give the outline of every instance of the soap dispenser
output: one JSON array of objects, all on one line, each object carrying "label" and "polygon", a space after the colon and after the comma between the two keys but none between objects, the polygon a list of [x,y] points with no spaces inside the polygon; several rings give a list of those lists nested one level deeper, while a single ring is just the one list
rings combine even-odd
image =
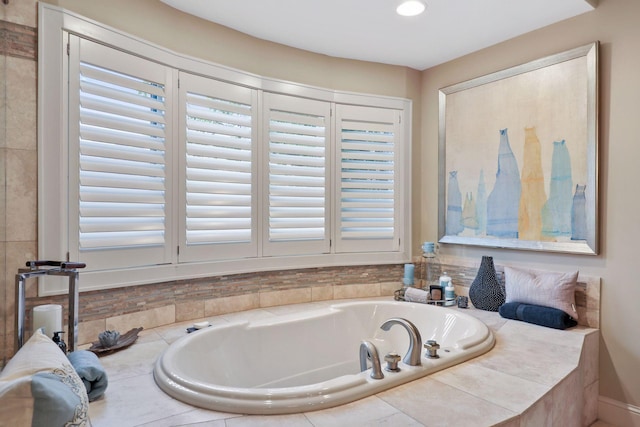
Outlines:
[{"label": "soap dispenser", "polygon": [[65,355],[67,352],[67,346],[60,335],[64,333],[63,331],[55,331],[52,339],[58,346]]}]

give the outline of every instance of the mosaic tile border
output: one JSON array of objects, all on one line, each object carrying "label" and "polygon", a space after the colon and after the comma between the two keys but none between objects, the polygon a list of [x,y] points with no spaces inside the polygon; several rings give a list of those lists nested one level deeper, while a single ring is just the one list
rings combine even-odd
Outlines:
[{"label": "mosaic tile border", "polygon": [[[416,275],[419,279],[420,287],[426,287],[427,277],[435,282],[445,270],[452,279],[458,295],[468,295],[468,289],[475,278],[480,264],[480,259],[474,262],[466,259],[447,257],[426,258],[418,255],[413,260],[416,265]],[[601,281],[600,277],[579,274],[575,293],[576,307],[578,312],[580,325],[596,328],[600,327],[600,291]],[[498,279],[504,287],[504,269],[505,265],[495,264],[496,271]]]},{"label": "mosaic tile border", "polygon": [[[190,280],[172,281],[152,284],[85,292],[80,293],[79,318],[81,322],[101,320],[171,306],[179,307],[183,312],[188,305],[194,307],[201,303],[225,298],[249,295],[262,295],[263,303],[268,294],[272,300],[271,305],[278,305],[277,292],[307,290],[310,296],[307,301],[333,299],[340,295],[344,298],[367,296],[379,296],[380,293],[361,295],[357,290],[359,286],[374,285],[388,289],[385,294],[392,295],[393,291],[401,286],[403,271],[403,264],[392,265],[354,266],[301,269],[247,273]],[[30,313],[34,306],[44,304],[59,304],[64,307],[66,319],[67,301],[66,295],[42,297],[27,297],[26,304],[27,330],[30,330]]]},{"label": "mosaic tile border", "polygon": [[0,55],[9,56],[33,60],[37,60],[37,32],[36,28],[6,21],[0,21]]}]

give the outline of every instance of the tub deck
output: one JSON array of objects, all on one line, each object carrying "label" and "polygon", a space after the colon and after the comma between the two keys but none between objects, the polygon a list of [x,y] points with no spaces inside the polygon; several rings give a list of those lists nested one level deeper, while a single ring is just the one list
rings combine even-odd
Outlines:
[{"label": "tub deck", "polygon": [[[239,415],[196,408],[169,397],[156,386],[152,375],[155,359],[173,342],[183,335],[191,322],[170,325],[142,331],[136,345],[100,359],[109,376],[109,387],[103,398],[90,404],[90,416],[93,426],[175,426],[196,424],[214,427],[254,425],[267,426],[282,426],[391,425],[396,426],[442,425],[487,426],[538,426],[542,425],[587,426],[597,418],[599,330],[580,326],[564,332],[501,318],[498,313],[468,309],[463,311],[484,321],[493,331],[497,342],[493,350],[467,362],[349,404],[323,410],[287,415]],[[212,324],[225,323],[240,318],[263,318],[335,303],[336,300],[259,309],[208,318]],[[390,296],[367,300],[392,300]]]}]

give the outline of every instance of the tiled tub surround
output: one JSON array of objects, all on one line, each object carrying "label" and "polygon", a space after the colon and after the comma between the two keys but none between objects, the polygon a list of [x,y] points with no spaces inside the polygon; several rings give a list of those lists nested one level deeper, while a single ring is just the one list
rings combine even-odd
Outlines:
[{"label": "tiled tub surround", "polygon": [[[496,339],[495,347],[487,353],[462,364],[343,406],[298,414],[270,416],[245,416],[196,408],[173,399],[162,392],[154,383],[152,371],[155,360],[170,344],[185,334],[185,329],[193,322],[183,322],[142,331],[140,338],[133,346],[100,359],[109,376],[109,387],[104,396],[90,405],[90,415],[93,426],[154,426],[205,425],[213,427],[256,425],[265,426],[282,426],[390,425],[399,426],[439,425],[468,427],[497,425],[518,427],[533,426],[588,426],[597,419],[599,331],[583,326],[561,331],[501,318],[497,313],[469,309],[463,311],[480,319],[492,329]],[[215,316],[204,316],[213,324],[223,324],[237,320],[269,318],[328,305],[331,301],[269,307]],[[462,310],[455,308],[440,308],[444,310]],[[390,300],[389,296],[375,299]]]}]

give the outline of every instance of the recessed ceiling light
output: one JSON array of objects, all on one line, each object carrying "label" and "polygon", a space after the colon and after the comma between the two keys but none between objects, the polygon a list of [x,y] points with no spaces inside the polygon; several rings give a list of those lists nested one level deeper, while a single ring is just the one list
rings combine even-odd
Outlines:
[{"label": "recessed ceiling light", "polygon": [[396,10],[399,15],[406,16],[415,16],[421,14],[426,8],[426,4],[419,0],[406,0],[401,2],[398,6]]}]

